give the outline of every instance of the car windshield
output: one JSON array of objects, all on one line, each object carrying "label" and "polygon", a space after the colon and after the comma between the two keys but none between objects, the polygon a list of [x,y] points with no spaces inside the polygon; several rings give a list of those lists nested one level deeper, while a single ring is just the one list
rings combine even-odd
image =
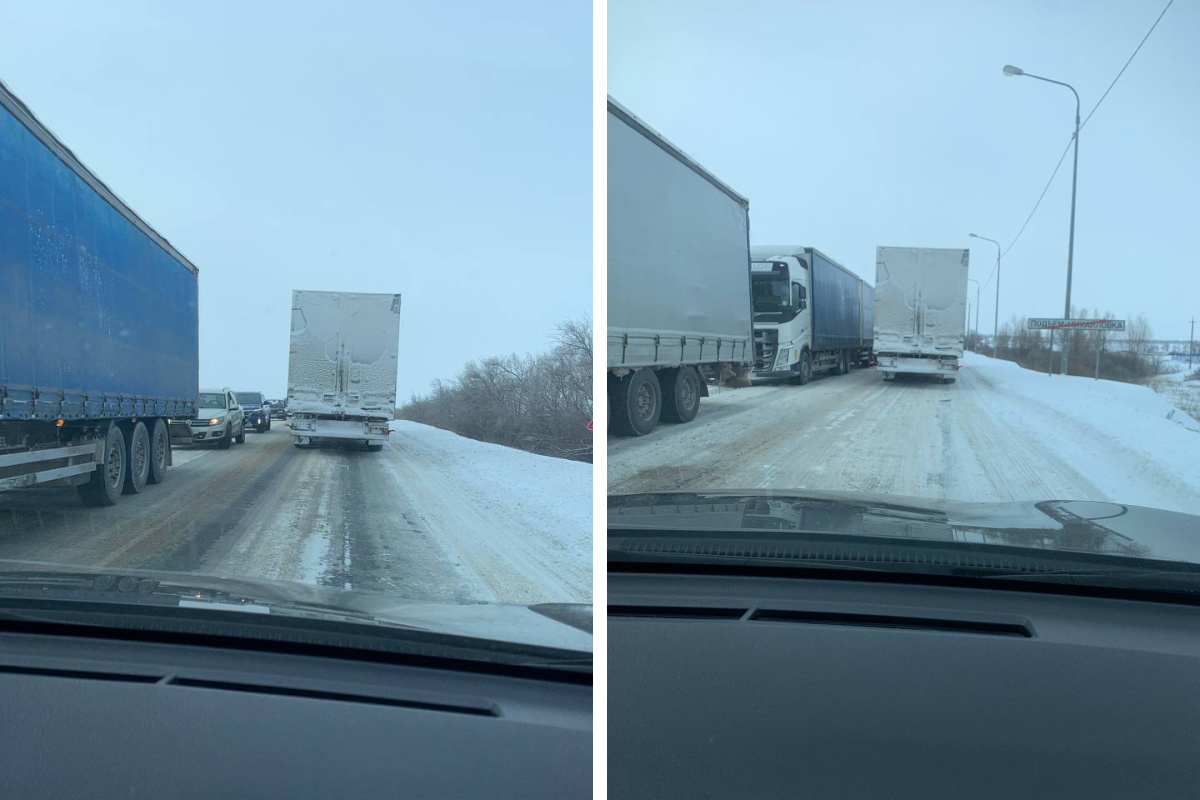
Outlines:
[{"label": "car windshield", "polygon": [[[1111,5],[1098,17],[1086,3],[1016,4],[925,15],[906,5],[796,3],[704,4],[671,14],[660,4],[610,0],[607,15],[607,349],[609,522],[623,558],[710,557],[764,529],[782,538],[892,530],[888,553],[929,546],[923,534],[963,552],[973,547],[1065,552],[1200,565],[1200,517],[1200,482],[1200,273],[1190,268],[1191,228],[1165,223],[1190,206],[1200,170],[1187,141],[1200,112],[1167,91],[1200,60],[1184,34],[1196,25],[1179,3]],[[905,508],[863,528],[865,502]],[[670,527],[693,534],[690,542],[666,535]],[[753,563],[750,544],[730,557]],[[790,279],[772,269],[776,259],[792,268]],[[782,32],[804,32],[800,48]],[[760,46],[775,31],[778,47]],[[736,529],[738,537],[703,536]]]},{"label": "car windshield", "polygon": [[[460,5],[366,2],[344,11],[270,3],[237,9],[237,22],[176,4],[15,2],[0,10],[0,616],[25,571],[66,587],[147,586],[143,591],[71,595],[72,601],[210,605],[258,617],[256,633],[270,639],[272,619],[326,615],[330,626],[415,630],[570,651],[577,669],[590,661],[593,539],[592,10],[590,5],[536,0]],[[228,394],[245,409],[226,413]],[[450,249],[458,267],[443,269]]]}]

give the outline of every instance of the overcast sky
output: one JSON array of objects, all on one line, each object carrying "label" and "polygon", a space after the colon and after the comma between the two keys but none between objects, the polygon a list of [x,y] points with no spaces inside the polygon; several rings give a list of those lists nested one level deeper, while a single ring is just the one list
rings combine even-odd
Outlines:
[{"label": "overcast sky", "polygon": [[[994,245],[967,238],[972,231],[1010,245],[1070,139],[1075,109],[1071,91],[1044,82],[1001,75],[1004,64],[1075,85],[1087,115],[1163,8],[1165,1],[989,2],[878,2],[767,0],[739,3],[686,0],[611,0],[608,7],[608,93],[749,199],[752,243],[813,245],[873,282],[876,245],[971,247],[971,277],[987,282],[997,259]],[[1176,2],[1080,136],[1073,306],[1110,309],[1120,316],[1147,313],[1157,338],[1188,338],[1188,318],[1200,315],[1200,268],[1196,267],[1200,112],[1200,5]],[[999,315],[1060,316],[1064,306],[1071,175],[1071,155],[1023,235],[1003,261]],[[995,278],[983,292],[981,331],[992,331]]]},{"label": "overcast sky", "polygon": [[48,2],[0,0],[0,78],[120,196],[200,269],[200,382],[282,396],[285,390],[292,288],[402,293],[398,399],[454,375],[468,359],[548,349],[556,322],[591,314],[591,11],[587,4],[549,0],[439,2]]}]

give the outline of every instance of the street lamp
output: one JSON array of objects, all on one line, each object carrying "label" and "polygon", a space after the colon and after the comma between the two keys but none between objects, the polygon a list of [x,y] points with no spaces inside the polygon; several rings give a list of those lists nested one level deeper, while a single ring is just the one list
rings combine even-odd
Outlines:
[{"label": "street lamp", "polygon": [[[1003,74],[1007,76],[1024,76],[1066,87],[1072,91],[1076,100],[1075,130],[1073,139],[1074,149],[1069,241],[1065,309],[1064,318],[1069,320],[1071,316],[1071,292],[1075,222],[1076,194],[1078,163],[1078,146],[1080,127],[1080,102],[1078,94],[1072,86],[1066,83],[1027,73],[1021,69],[1007,64],[1003,69]],[[1063,336],[1062,373],[1066,376],[1068,365],[1068,350],[1069,336]]]},{"label": "street lamp", "polygon": [[[976,319],[974,328],[976,336],[978,335],[978,320],[980,304],[979,295],[981,287],[980,282],[975,279],[968,278],[967,281],[976,283],[977,289],[977,296],[975,308],[976,312]],[[968,325],[970,324],[970,320],[968,318]]]},{"label": "street lamp", "polygon": [[993,358],[997,358],[998,324],[998,307],[1001,272],[1000,268],[1001,262],[1001,246],[999,242],[993,239],[980,236],[974,233],[969,233],[970,237],[988,241],[996,245],[997,251],[996,282],[997,282],[995,308],[993,343]]}]

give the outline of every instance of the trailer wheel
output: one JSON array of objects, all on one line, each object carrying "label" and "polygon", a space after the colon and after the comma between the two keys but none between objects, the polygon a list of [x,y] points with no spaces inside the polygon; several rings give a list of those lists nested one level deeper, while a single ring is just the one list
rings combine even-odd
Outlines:
[{"label": "trailer wheel", "polygon": [[150,438],[145,424],[139,421],[131,427],[126,426],[124,430],[127,455],[127,466],[123,490],[123,494],[133,494],[140,493],[146,486],[150,472],[152,456]]},{"label": "trailer wheel", "polygon": [[662,383],[663,406],[661,414],[662,419],[669,422],[686,423],[691,421],[697,416],[701,390],[699,374],[694,367],[687,366],[676,370],[668,370]]},{"label": "trailer wheel", "polygon": [[79,486],[77,490],[84,504],[90,506],[110,506],[116,503],[120,496],[125,482],[126,458],[125,437],[118,426],[111,425],[104,440],[102,461],[90,475],[87,482]]},{"label": "trailer wheel", "polygon": [[170,438],[168,428],[165,422],[161,418],[155,420],[150,433],[151,456],[148,482],[152,484],[160,484],[165,478],[165,474],[169,464],[170,456]]},{"label": "trailer wheel", "polygon": [[792,384],[797,385],[805,385],[810,382],[812,375],[812,357],[810,351],[804,350],[799,363],[799,369],[796,375],[789,379]]},{"label": "trailer wheel", "polygon": [[621,390],[617,397],[616,409],[618,421],[624,433],[637,436],[647,435],[657,426],[662,412],[662,388],[654,370],[643,367],[621,381]]},{"label": "trailer wheel", "polygon": [[849,355],[847,351],[843,350],[840,354],[839,361],[839,374],[843,375],[848,374],[850,369],[849,364]]}]

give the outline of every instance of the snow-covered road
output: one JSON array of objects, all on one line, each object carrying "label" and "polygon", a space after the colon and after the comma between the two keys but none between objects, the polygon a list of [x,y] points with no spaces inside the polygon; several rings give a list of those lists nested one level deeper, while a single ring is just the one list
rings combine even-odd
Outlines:
[{"label": "snow-covered road", "polygon": [[641,439],[609,439],[609,492],[731,488],[820,489],[974,501],[1099,499],[1200,513],[1200,425],[1147,387],[1033,373],[1014,364],[967,353],[957,383],[948,385],[915,379],[885,383],[875,370],[855,370],[845,376],[823,377],[804,387],[777,384],[723,391],[703,401],[699,418],[687,425],[665,425]]},{"label": "snow-covered road", "polygon": [[457,603],[591,602],[591,466],[476,442],[426,426],[400,421],[383,452],[336,448],[294,449],[286,427],[247,436],[247,441],[228,450],[178,449],[166,483],[104,510],[84,509],[73,490],[32,490],[0,494],[0,558],[80,565],[207,573],[227,577],[265,578],[355,589],[414,600]]}]

